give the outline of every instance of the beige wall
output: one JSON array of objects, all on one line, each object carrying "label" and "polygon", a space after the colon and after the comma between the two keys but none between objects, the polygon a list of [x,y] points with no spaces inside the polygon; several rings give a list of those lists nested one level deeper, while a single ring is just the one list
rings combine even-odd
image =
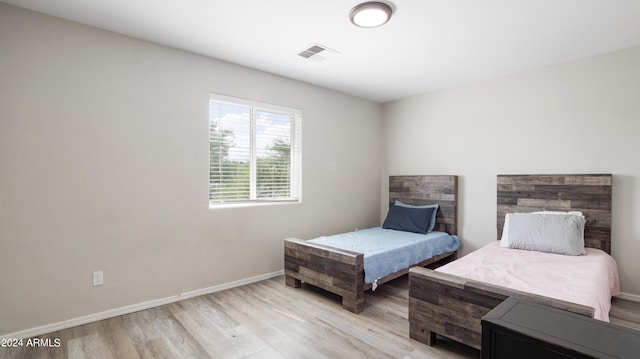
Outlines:
[{"label": "beige wall", "polygon": [[382,203],[387,194],[384,182],[387,175],[414,174],[456,174],[460,176],[460,234],[463,241],[463,255],[496,239],[496,174],[559,173],[613,173],[612,254],[618,263],[623,292],[640,295],[640,223],[637,219],[640,214],[640,140],[640,46],[617,52],[441,92],[419,96],[385,104],[383,108],[383,132],[385,151],[382,181]]},{"label": "beige wall", "polygon": [[[283,270],[283,237],[294,236],[306,238],[379,224],[379,174],[381,105],[310,85],[74,23],[0,4],[0,302],[0,336],[95,313]],[[303,204],[213,210],[208,208],[208,103],[210,91],[301,109],[303,117]],[[105,285],[92,288],[91,272],[104,269]]]}]

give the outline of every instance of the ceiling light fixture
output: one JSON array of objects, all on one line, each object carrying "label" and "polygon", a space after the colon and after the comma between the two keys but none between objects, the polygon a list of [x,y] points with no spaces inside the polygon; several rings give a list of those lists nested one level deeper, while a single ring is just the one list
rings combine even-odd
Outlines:
[{"label": "ceiling light fixture", "polygon": [[365,28],[371,28],[380,26],[389,21],[393,12],[391,6],[382,2],[365,2],[360,4],[359,4],[352,8],[349,15],[351,21],[354,25]]}]

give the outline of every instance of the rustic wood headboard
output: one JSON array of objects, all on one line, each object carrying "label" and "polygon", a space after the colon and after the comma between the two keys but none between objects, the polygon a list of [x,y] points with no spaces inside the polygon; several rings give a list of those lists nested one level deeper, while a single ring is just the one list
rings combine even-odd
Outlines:
[{"label": "rustic wood headboard", "polygon": [[435,175],[431,176],[389,176],[389,204],[390,206],[397,200],[407,204],[418,205],[439,204],[439,209],[436,215],[436,225],[434,230],[446,232],[450,234],[457,234],[457,212],[458,186],[458,176],[440,175]]},{"label": "rustic wood headboard", "polygon": [[600,249],[611,254],[611,216],[612,174],[575,174],[573,175],[497,175],[497,237],[501,238],[506,213],[520,212],[525,213],[543,210],[558,211],[582,211],[586,219],[585,232],[585,246]]}]

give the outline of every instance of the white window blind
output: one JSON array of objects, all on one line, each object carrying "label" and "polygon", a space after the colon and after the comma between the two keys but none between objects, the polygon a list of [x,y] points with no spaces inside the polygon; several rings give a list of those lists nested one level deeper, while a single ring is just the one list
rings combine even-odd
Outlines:
[{"label": "white window blind", "polygon": [[300,111],[283,107],[218,95],[211,95],[209,128],[210,156],[209,200],[211,205],[233,203],[299,201],[301,192],[301,116]]}]

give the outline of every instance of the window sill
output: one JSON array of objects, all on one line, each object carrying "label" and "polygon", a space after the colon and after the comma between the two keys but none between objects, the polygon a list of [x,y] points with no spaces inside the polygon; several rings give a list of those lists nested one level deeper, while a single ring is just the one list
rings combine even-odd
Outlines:
[{"label": "window sill", "polygon": [[301,203],[301,200],[286,200],[281,201],[268,201],[260,202],[262,201],[242,202],[215,203],[209,203],[209,209],[237,208],[254,207],[267,206],[271,206],[288,205],[297,204]]}]

